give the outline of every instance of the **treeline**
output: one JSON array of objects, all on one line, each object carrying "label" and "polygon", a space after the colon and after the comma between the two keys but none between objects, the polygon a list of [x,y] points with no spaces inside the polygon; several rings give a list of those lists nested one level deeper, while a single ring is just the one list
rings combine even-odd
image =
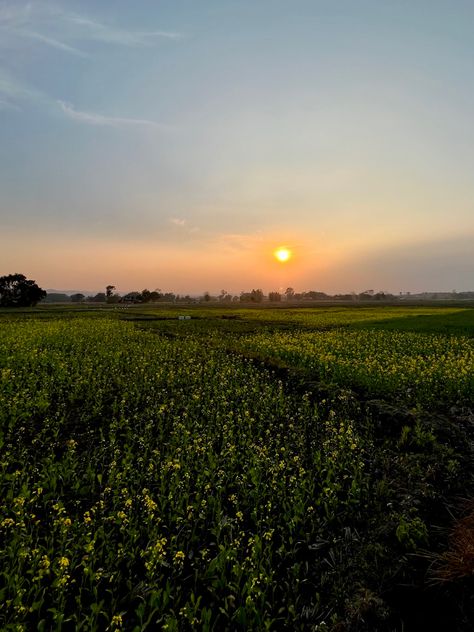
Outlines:
[{"label": "treeline", "polygon": [[391,293],[369,290],[359,293],[344,293],[331,295],[323,292],[314,290],[299,292],[290,287],[283,291],[271,291],[266,295],[261,288],[244,291],[236,295],[223,290],[218,294],[213,295],[207,292],[200,296],[182,295],[171,292],[163,292],[159,289],[153,290],[132,291],[122,295],[115,293],[115,286],[107,286],[106,291],[88,296],[81,293],[77,293],[70,295],[63,293],[48,293],[42,302],[48,303],[59,302],[87,303],[130,304],[141,304],[161,302],[166,303],[221,303],[225,304],[252,303],[278,303],[289,302],[296,303],[329,301],[354,302],[400,302],[410,300],[422,301],[427,300],[474,300],[474,292],[438,292],[413,294],[409,292],[396,295]]},{"label": "treeline", "polygon": [[474,301],[474,292],[437,292],[412,294],[408,292],[396,295],[381,291],[367,290],[361,293],[329,294],[314,290],[297,292],[290,286],[284,292],[270,291],[266,296],[261,288],[241,292],[238,296],[223,290],[216,296],[206,292],[201,296],[182,295],[171,292],[164,292],[160,289],[129,292],[123,295],[117,294],[115,285],[107,285],[104,292],[88,296],[82,293],[73,293],[47,292],[38,286],[34,280],[27,279],[24,275],[16,273],[0,277],[0,307],[22,307],[33,306],[39,302],[52,303],[66,302],[79,303],[138,304],[162,302],[171,303],[207,303],[211,302],[226,303],[251,303],[312,302],[316,301],[391,302],[411,300],[422,301],[429,300]]},{"label": "treeline", "polygon": [[294,288],[288,287],[284,292],[272,291],[266,295],[261,288],[241,292],[238,296],[223,290],[218,295],[211,295],[208,291],[200,296],[181,295],[170,292],[163,292],[158,289],[151,291],[147,289],[129,292],[123,295],[116,293],[114,286],[107,286],[106,291],[89,296],[81,293],[76,293],[71,295],[60,293],[49,293],[43,302],[70,302],[75,303],[142,304],[160,302],[175,303],[179,302],[192,303],[202,302],[237,303],[258,303],[269,302],[274,303],[285,302],[350,300],[359,301],[391,301],[399,298],[390,293],[368,291],[360,293],[330,295],[320,291],[295,292]]},{"label": "treeline", "polygon": [[70,295],[63,293],[48,293],[43,302],[48,303],[61,302],[84,303],[100,303],[117,304],[124,303],[141,304],[153,302],[191,302],[197,300],[189,295],[181,295],[170,292],[163,293],[156,290],[151,291],[146,289],[140,292],[136,290],[123,295],[114,292],[109,294],[106,292],[100,292],[94,295],[86,295],[81,293],[77,293]]},{"label": "treeline", "polygon": [[372,289],[361,293],[341,294],[330,295],[320,291],[313,290],[302,292],[297,292],[291,287],[282,292],[276,291],[271,291],[266,297],[261,289],[241,293],[239,297],[232,297],[242,302],[254,302],[258,303],[266,300],[276,303],[284,301],[289,302],[322,301],[332,301],[336,300],[347,301],[392,301],[397,299],[398,297],[390,293],[380,292],[375,293]]}]

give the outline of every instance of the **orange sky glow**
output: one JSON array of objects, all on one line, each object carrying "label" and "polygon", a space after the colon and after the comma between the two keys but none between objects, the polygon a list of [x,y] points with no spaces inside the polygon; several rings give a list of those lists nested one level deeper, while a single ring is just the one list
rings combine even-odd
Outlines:
[{"label": "orange sky glow", "polygon": [[[265,293],[290,287],[327,293],[473,290],[474,282],[474,220],[473,159],[474,41],[469,27],[474,18],[474,4],[461,1],[455,10],[434,2],[325,2],[321,0],[290,2],[199,2],[145,2],[98,2],[2,0],[0,14],[0,275],[21,272],[47,289],[99,292],[110,283],[120,292],[155,288],[190,295],[262,289]],[[286,262],[278,261],[274,253],[280,246],[292,251]]]}]

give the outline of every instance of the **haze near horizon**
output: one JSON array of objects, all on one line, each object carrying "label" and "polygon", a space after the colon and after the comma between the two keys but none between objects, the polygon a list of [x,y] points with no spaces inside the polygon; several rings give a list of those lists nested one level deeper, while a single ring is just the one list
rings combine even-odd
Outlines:
[{"label": "haze near horizon", "polygon": [[[0,274],[21,272],[45,287],[102,289],[111,282],[121,292],[159,287],[181,293],[219,292],[222,287],[233,294],[252,287],[312,289],[333,293],[375,289],[396,292],[474,290],[473,124],[474,78],[473,3],[387,1],[241,0],[237,2],[176,0],[126,2],[6,0],[0,3]],[[274,257],[278,248],[291,251],[291,257]]]}]

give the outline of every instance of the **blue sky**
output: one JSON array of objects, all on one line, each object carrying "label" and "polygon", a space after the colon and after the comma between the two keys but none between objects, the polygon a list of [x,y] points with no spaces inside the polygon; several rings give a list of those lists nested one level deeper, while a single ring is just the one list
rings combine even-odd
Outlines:
[{"label": "blue sky", "polygon": [[[328,292],[374,289],[397,291],[474,289],[473,119],[474,93],[474,6],[471,2],[407,1],[238,0],[30,2],[0,0],[0,272],[23,272],[46,287],[99,289],[111,282],[121,290],[159,287],[181,292],[230,291],[259,287],[269,290],[289,284],[298,289],[321,289]],[[292,262],[283,266],[272,259],[272,249],[283,243],[295,250]]]}]

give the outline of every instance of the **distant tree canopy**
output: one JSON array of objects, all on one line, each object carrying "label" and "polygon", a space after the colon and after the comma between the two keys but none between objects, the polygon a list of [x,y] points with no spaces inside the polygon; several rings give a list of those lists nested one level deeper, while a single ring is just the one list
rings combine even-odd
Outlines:
[{"label": "distant tree canopy", "polygon": [[242,292],[240,296],[240,302],[254,302],[259,303],[263,301],[264,295],[262,289],[253,289],[249,292]]},{"label": "distant tree canopy", "polygon": [[106,300],[106,294],[104,293],[98,293],[94,296],[93,297],[89,297],[90,302],[105,302]]},{"label": "distant tree canopy", "polygon": [[127,294],[121,297],[120,302],[142,303],[155,302],[162,298],[166,298],[169,300],[174,300],[175,295],[170,293],[163,295],[161,290],[157,288],[157,289],[152,291],[145,289],[141,292],[134,291]]},{"label": "distant tree canopy", "polygon": [[46,304],[55,303],[67,303],[71,301],[71,297],[68,294],[59,292],[48,292],[45,298],[41,302]]},{"label": "distant tree canopy", "polygon": [[39,287],[34,280],[30,280],[21,274],[16,273],[0,277],[0,307],[26,307],[34,305],[46,297],[46,291]]}]

